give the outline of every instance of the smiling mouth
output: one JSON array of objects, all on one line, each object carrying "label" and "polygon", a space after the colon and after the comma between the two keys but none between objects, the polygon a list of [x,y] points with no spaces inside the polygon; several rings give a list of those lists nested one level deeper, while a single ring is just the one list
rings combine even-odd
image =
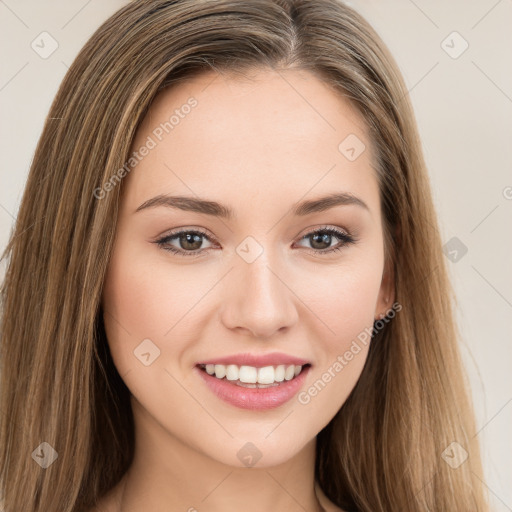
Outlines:
[{"label": "smiling mouth", "polygon": [[265,388],[278,386],[283,382],[291,381],[301,374],[303,370],[311,366],[311,364],[299,365],[280,365],[260,367],[216,364],[201,364],[197,366],[207,374],[219,380],[229,381],[233,384],[241,387],[252,388]]}]

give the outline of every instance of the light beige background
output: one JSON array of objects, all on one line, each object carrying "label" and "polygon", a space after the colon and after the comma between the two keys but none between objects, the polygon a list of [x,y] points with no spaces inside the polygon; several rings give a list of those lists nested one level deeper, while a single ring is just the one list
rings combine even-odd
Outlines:
[{"label": "light beige background", "polygon": [[[458,319],[464,338],[463,354],[471,382],[477,412],[478,436],[482,442],[487,480],[494,511],[512,511],[512,467],[511,463],[512,399],[511,371],[512,355],[512,90],[512,0],[449,1],[403,0],[386,1],[359,0],[348,2],[368,19],[390,48],[404,75],[415,108],[445,244],[455,237],[468,249],[465,255],[458,249],[457,260],[448,262],[459,300]],[[127,0],[0,0],[0,35],[3,52],[0,73],[1,150],[0,183],[0,250],[4,248],[14,221],[35,147],[51,102],[67,69],[80,49],[96,28],[112,13],[125,4]],[[44,30],[58,42],[58,49],[44,60],[30,46]],[[454,258],[453,247],[448,244],[447,257]],[[459,57],[453,58],[466,44],[470,45]]]}]

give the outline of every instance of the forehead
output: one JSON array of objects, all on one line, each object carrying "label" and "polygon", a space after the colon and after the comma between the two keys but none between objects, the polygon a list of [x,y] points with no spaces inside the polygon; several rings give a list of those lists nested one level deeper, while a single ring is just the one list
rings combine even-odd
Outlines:
[{"label": "forehead", "polygon": [[[366,203],[378,203],[378,187],[372,165],[373,160],[371,143],[362,117],[344,96],[307,71],[291,69],[283,71],[259,70],[245,77],[209,72],[167,89],[157,95],[137,132],[132,148],[134,152],[145,145],[153,147],[126,178],[126,201],[136,206],[153,195],[167,193],[197,195],[214,199],[227,198],[235,206],[236,199],[260,196],[268,201],[278,201],[288,196],[294,202],[307,194],[312,195],[342,190],[364,197]],[[355,152],[345,153],[354,147],[357,158],[353,158]]]}]

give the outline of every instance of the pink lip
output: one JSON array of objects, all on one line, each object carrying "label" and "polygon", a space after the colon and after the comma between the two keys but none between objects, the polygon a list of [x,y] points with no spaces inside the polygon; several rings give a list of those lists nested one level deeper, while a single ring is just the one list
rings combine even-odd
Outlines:
[{"label": "pink lip", "polygon": [[210,390],[218,397],[224,401],[239,408],[251,410],[264,410],[278,407],[289,401],[299,390],[302,386],[309,371],[311,366],[304,367],[298,376],[288,381],[283,381],[276,386],[265,388],[248,388],[236,385],[232,382],[222,378],[222,380],[210,375],[205,371],[196,366],[194,370],[198,372],[205,382]]},{"label": "pink lip", "polygon": [[197,365],[206,364],[221,364],[225,365],[232,364],[239,366],[252,366],[257,368],[266,366],[289,365],[294,365],[303,366],[307,364],[311,364],[309,361],[282,353],[275,352],[263,355],[255,355],[248,353],[233,355],[201,362]]}]

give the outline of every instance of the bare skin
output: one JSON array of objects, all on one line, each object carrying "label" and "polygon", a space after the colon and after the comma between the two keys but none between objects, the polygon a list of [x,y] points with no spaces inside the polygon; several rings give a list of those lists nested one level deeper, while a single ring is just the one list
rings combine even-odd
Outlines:
[{"label": "bare skin", "polygon": [[[126,482],[126,477],[124,477],[118,485],[109,493],[104,497],[102,499],[97,506],[90,510],[90,512],[123,512],[122,505],[123,498]],[[320,507],[320,512],[343,512],[343,510],[330,501],[317,483],[315,486],[315,494]]]},{"label": "bare skin", "polygon": [[[315,481],[314,466],[317,434],[328,424],[346,400],[361,374],[370,344],[360,344],[360,350],[335,373],[333,365],[393,302],[392,278],[385,266],[379,190],[374,169],[371,143],[361,117],[343,97],[308,72],[259,70],[249,81],[211,72],[159,94],[139,128],[133,147],[136,151],[151,137],[158,143],[124,179],[117,231],[103,295],[104,320],[110,349],[117,368],[130,391],[136,431],[134,462],[125,477],[94,509],[106,512],[158,512],[199,511],[218,512],[275,510],[300,511],[342,511],[327,499]],[[206,387],[196,366],[200,361],[247,352],[254,354],[281,352],[307,359],[312,365],[301,390],[302,402],[296,396],[283,405],[263,411],[245,410],[221,400]],[[136,208],[159,194],[179,195],[216,201],[235,211],[232,219],[162,206]],[[367,208],[354,204],[339,205],[300,216],[291,213],[295,204],[341,191],[363,200]],[[198,102],[160,141],[153,131],[192,97]],[[337,146],[351,133],[367,148],[351,161]],[[151,364],[145,365],[133,353],[145,338],[161,351]],[[261,254],[249,264],[236,250],[249,235],[261,248]],[[262,455],[254,466],[248,468],[236,454],[250,441]],[[205,231],[192,250],[181,237],[168,238],[179,230],[188,231]],[[353,236],[357,241],[345,244],[340,237],[313,234],[329,227]],[[189,257],[171,253],[170,248],[197,254]],[[307,392],[320,380],[323,384],[319,392]],[[154,242],[167,236],[164,246]]]}]

